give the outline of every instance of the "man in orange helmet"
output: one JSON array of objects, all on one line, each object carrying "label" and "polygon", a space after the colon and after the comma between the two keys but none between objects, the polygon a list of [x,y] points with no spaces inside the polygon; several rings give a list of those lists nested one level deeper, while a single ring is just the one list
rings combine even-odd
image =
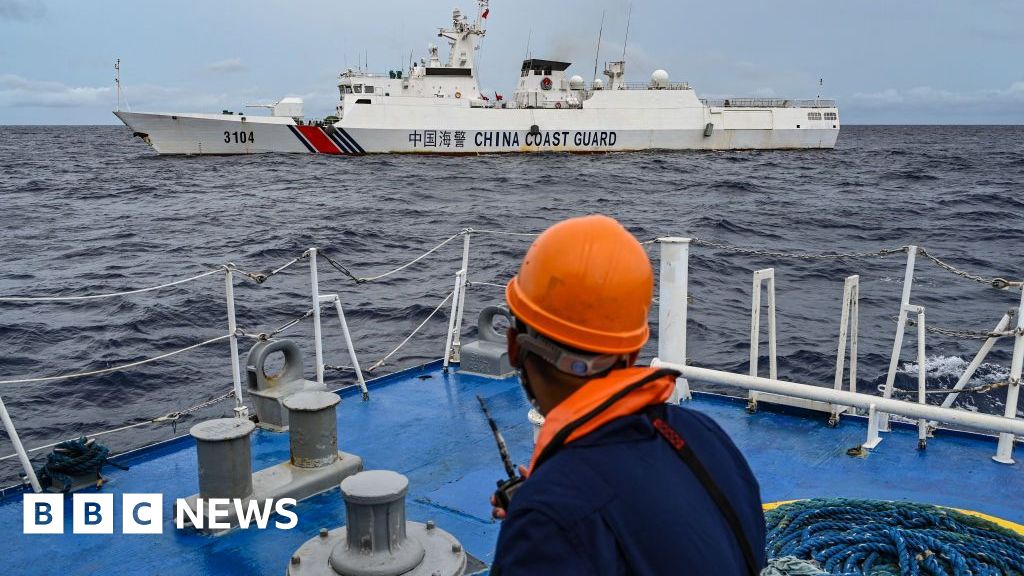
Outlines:
[{"label": "man in orange helmet", "polygon": [[504,519],[491,572],[493,576],[544,575],[756,575],[765,564],[765,529],[758,484],[740,452],[716,423],[700,412],[665,404],[674,389],[677,372],[634,366],[649,333],[647,318],[653,291],[653,271],[642,245],[615,220],[601,215],[564,220],[545,231],[530,248],[516,277],[507,285],[506,298],[514,319],[509,331],[509,355],[529,399],[545,417],[525,481],[515,493],[507,510],[495,507],[495,517]]}]

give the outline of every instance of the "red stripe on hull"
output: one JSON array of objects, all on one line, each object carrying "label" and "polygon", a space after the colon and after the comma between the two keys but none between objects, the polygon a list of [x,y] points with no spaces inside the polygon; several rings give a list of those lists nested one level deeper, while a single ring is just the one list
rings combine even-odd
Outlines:
[{"label": "red stripe on hull", "polygon": [[318,153],[327,154],[342,154],[342,152],[326,135],[319,126],[303,126],[295,126],[315,149]]}]

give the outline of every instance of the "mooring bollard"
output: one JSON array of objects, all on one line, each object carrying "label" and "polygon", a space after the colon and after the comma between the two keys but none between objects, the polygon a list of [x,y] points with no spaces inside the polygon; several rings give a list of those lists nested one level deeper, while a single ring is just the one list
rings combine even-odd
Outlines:
[{"label": "mooring bollard", "polygon": [[331,553],[330,562],[335,571],[343,575],[365,573],[371,566],[374,573],[392,575],[404,574],[419,564],[425,555],[424,547],[417,539],[408,539],[406,527],[405,497],[408,490],[408,478],[393,471],[376,470],[361,473],[345,479],[341,484],[348,522],[345,542],[339,543]]},{"label": "mooring bollard", "polygon": [[283,402],[289,413],[290,455],[292,465],[302,468],[320,468],[338,460],[338,453],[336,407],[340,402],[340,397],[336,394],[323,391],[305,391],[288,396]]},{"label": "mooring bollard", "polygon": [[[323,529],[292,554],[287,570],[289,576],[398,576],[408,574],[442,576],[463,576],[471,560],[459,541],[431,521],[424,523],[407,521],[405,500],[410,482],[406,477],[393,471],[375,470],[352,475],[341,482],[341,492],[345,503],[348,525],[332,530]],[[478,560],[472,559],[474,570],[487,567]]]},{"label": "mooring bollard", "polygon": [[197,445],[199,485],[199,496],[203,498],[236,498],[243,499],[252,495],[253,488],[250,435],[256,427],[250,420],[234,418],[221,418],[207,421],[197,424],[190,429],[190,434],[196,439]]}]

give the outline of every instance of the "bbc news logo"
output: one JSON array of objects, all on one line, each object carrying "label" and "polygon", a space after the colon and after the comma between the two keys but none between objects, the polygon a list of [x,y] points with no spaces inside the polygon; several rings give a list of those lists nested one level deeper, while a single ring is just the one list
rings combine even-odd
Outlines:
[{"label": "bbc news logo", "polygon": [[[253,526],[259,529],[267,529],[274,513],[281,517],[273,522],[273,528],[288,530],[297,526],[298,517],[290,508],[296,505],[296,499],[286,498],[276,500],[204,499],[196,499],[194,508],[184,499],[176,499],[174,524],[178,530],[193,527],[197,529],[226,530],[233,526],[227,519],[233,517],[240,529],[247,529]],[[120,500],[121,534],[161,534],[164,530],[163,494],[124,493]],[[73,494],[71,506],[72,532],[76,534],[114,534],[114,519],[117,515],[113,494]],[[23,534],[63,534],[65,530],[65,496],[61,494],[25,494],[23,501]]]}]

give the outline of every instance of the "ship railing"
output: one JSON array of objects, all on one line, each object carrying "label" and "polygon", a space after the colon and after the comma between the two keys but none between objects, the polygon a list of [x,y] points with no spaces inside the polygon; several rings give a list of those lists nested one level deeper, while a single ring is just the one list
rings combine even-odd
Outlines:
[{"label": "ship railing", "polygon": [[[835,425],[843,414],[868,417],[867,437],[861,448],[872,449],[882,441],[881,433],[889,431],[890,414],[917,422],[919,446],[922,450],[939,422],[999,435],[994,461],[1011,464],[1015,436],[1024,436],[1024,421],[1016,419],[1024,356],[1024,282],[984,277],[958,269],[917,246],[886,248],[871,252],[813,254],[755,250],[693,238],[663,237],[642,242],[645,246],[660,245],[660,287],[656,302],[659,308],[658,355],[652,364],[680,371],[673,401],[686,401],[692,398],[689,379],[748,390],[748,410],[756,411],[759,402],[789,405],[828,413],[830,425]],[[879,388],[880,396],[857,391],[860,283],[857,274],[844,279],[835,375],[830,387],[782,380],[778,376],[774,267],[753,271],[748,375],[692,366],[686,356],[689,262],[691,245],[774,259],[822,260],[882,258],[905,253],[907,260],[895,342],[885,384]],[[917,256],[922,256],[943,270],[1001,291],[1020,291],[1019,302],[988,332],[957,331],[925,324],[925,308],[909,302]],[[980,351],[952,388],[932,389],[926,388],[926,333],[983,341]],[[463,232],[463,259],[455,274],[449,329],[445,345],[444,368],[459,360],[461,328],[467,290],[475,285],[502,289],[505,283],[470,281],[470,242],[472,236],[493,235],[530,240],[538,234],[469,229]],[[917,402],[894,399],[895,383],[906,326],[917,325]],[[968,388],[967,384],[996,342],[1009,337],[1014,341],[1010,375],[1006,381]],[[1005,412],[1002,416],[952,408],[958,393],[986,393],[1006,386]],[[759,377],[759,344],[761,337],[761,294],[766,290],[769,378]],[[927,397],[933,394],[947,395],[941,406],[927,403]],[[1016,329],[1008,329],[1014,317]]]},{"label": "ship railing", "polygon": [[711,107],[740,108],[836,108],[836,101],[831,99],[789,99],[767,98],[734,98],[714,99],[704,98],[700,101],[705,105]]},{"label": "ship railing", "polygon": [[[748,389],[748,408],[756,411],[758,402],[789,404],[830,413],[831,422],[858,409],[867,411],[869,426],[864,448],[874,448],[881,440],[881,432],[889,431],[889,414],[917,420],[922,448],[934,426],[939,422],[1000,434],[995,461],[1012,463],[1014,436],[1024,436],[1024,421],[1015,419],[1024,360],[1024,283],[990,278],[962,271],[915,245],[861,253],[807,254],[748,249],[695,238],[663,237],[642,242],[645,247],[660,246],[659,327],[658,354],[654,364],[680,370],[674,400],[685,401],[691,398],[689,379]],[[775,269],[761,269],[753,273],[751,316],[750,373],[746,375],[692,366],[686,359],[689,259],[692,245],[745,255],[806,260],[874,258],[906,253],[907,259],[897,331],[887,378],[879,396],[856,392],[859,297],[859,277],[845,279],[835,379],[831,388],[782,380],[777,375],[775,309]],[[226,333],[197,344],[130,364],[72,374],[0,381],[0,385],[65,380],[124,370],[228,339],[233,386],[232,391],[216,400],[235,398],[235,416],[247,417],[239,370],[238,337],[272,338],[312,316],[317,382],[323,384],[325,369],[354,371],[365,400],[369,397],[338,293],[321,293],[318,262],[322,261],[358,285],[375,282],[398,274],[422,262],[461,238],[461,258],[453,276],[452,289],[421,323],[393,349],[365,371],[373,372],[396,354],[443,308],[449,308],[442,364],[445,371],[459,361],[467,294],[477,286],[502,289],[504,282],[470,280],[471,239],[489,237],[503,241],[534,239],[537,233],[467,228],[450,236],[401,265],[375,275],[359,276],[333,257],[314,247],[265,274],[246,271],[229,264],[172,282],[129,291],[81,296],[54,296],[0,297],[0,302],[65,302],[122,297],[163,289],[222,274],[228,319]],[[953,331],[925,324],[925,308],[909,302],[918,255],[925,258],[949,273],[1002,290],[1022,291],[1016,310],[1004,315],[992,331],[979,334]],[[311,307],[305,314],[267,334],[246,333],[235,324],[234,280],[240,276],[261,284],[304,260],[308,262]],[[1013,338],[1014,346],[1009,380],[986,388],[1007,387],[1004,416],[982,414],[950,407],[958,394],[988,391],[965,386],[998,339]],[[928,390],[925,385],[925,332],[984,340],[981,350],[953,389]],[[918,327],[918,402],[892,399],[905,327],[914,324]],[[339,318],[351,366],[330,366],[325,364],[319,311],[333,304]],[[27,455],[55,444],[25,450],[0,396],[0,417],[16,451],[2,460],[17,456],[34,491],[40,488]],[[768,310],[769,378],[759,377],[761,294],[766,288]],[[100,433],[109,433],[151,423],[174,420],[172,414]],[[944,393],[948,396],[941,406],[927,404],[927,394]],[[847,350],[849,363],[848,390],[842,390]],[[1014,317],[1016,329],[1008,329]],[[209,405],[210,400],[193,408]]]},{"label": "ship railing", "polygon": [[[102,294],[39,296],[0,296],[0,303],[63,303],[122,298],[144,293],[154,292],[198,281],[211,276],[223,275],[227,320],[226,332],[218,336],[175,350],[137,361],[106,368],[47,376],[0,380],[0,386],[43,383],[90,377],[117,372],[156,362],[226,340],[229,344],[232,390],[228,393],[188,408],[165,415],[88,435],[94,437],[160,422],[174,422],[182,416],[226,399],[235,398],[234,415],[239,418],[249,418],[249,412],[244,400],[239,363],[238,339],[244,337],[260,340],[265,340],[281,333],[309,317],[313,318],[314,339],[317,383],[323,386],[325,369],[321,321],[322,310],[333,306],[338,316],[351,365],[337,368],[354,371],[365,400],[369,397],[363,373],[360,367],[342,305],[339,293],[320,293],[318,274],[318,248],[311,248],[281,266],[264,273],[248,272],[228,264],[185,278],[143,288]],[[307,260],[309,264],[311,309],[303,315],[287,323],[270,333],[248,333],[237,326],[234,290],[237,276],[241,275],[261,284],[303,260]],[[56,442],[26,450],[0,393],[0,420],[16,452],[0,459],[18,458],[24,473],[24,479],[36,493],[42,490],[28,454],[56,446]]]},{"label": "ship railing", "polygon": [[[614,89],[629,90],[690,90],[691,88],[687,82],[679,82],[669,83],[663,86],[657,86],[649,82],[624,82]],[[607,91],[613,88],[605,88]]]},{"label": "ship railing", "polygon": [[[683,400],[691,397],[689,379],[748,390],[748,410],[756,412],[758,401],[768,402],[827,412],[834,426],[841,414],[858,409],[865,411],[868,419],[867,437],[861,448],[872,449],[882,441],[881,433],[890,431],[890,414],[917,421],[919,449],[924,449],[935,425],[943,423],[999,435],[994,461],[1011,465],[1015,436],[1024,436],[1024,421],[1016,419],[1024,357],[1024,282],[985,277],[960,270],[915,245],[864,253],[828,254],[794,254],[748,249],[696,239],[670,237],[658,239],[661,249],[658,356],[651,364],[680,371],[675,396]],[[691,245],[703,246],[743,254],[773,258],[826,259],[882,257],[903,252],[907,258],[894,342],[885,384],[880,387],[881,396],[856,392],[859,300],[859,276],[846,277],[844,285],[835,378],[831,387],[781,380],[777,375],[774,268],[753,271],[752,287],[749,374],[740,374],[693,366],[686,357],[689,261]],[[1015,307],[1002,316],[991,332],[972,333],[926,325],[925,308],[910,301],[917,259],[920,254],[947,272],[1001,290],[1018,291],[1020,295]],[[926,385],[926,336],[928,332],[985,341],[952,389],[928,389]],[[917,326],[917,402],[892,399],[905,329],[912,324]],[[1008,380],[970,389],[966,386],[995,343],[1002,338],[1013,338],[1013,352]],[[1005,386],[1007,390],[1003,416],[951,408],[957,395],[966,392],[987,392]],[[767,290],[769,361],[768,378],[760,377],[758,348],[761,337],[761,293]],[[848,338],[849,342],[849,390],[842,390]],[[947,395],[941,405],[928,404],[928,394]],[[1015,328],[1009,329],[1013,317]]]}]

